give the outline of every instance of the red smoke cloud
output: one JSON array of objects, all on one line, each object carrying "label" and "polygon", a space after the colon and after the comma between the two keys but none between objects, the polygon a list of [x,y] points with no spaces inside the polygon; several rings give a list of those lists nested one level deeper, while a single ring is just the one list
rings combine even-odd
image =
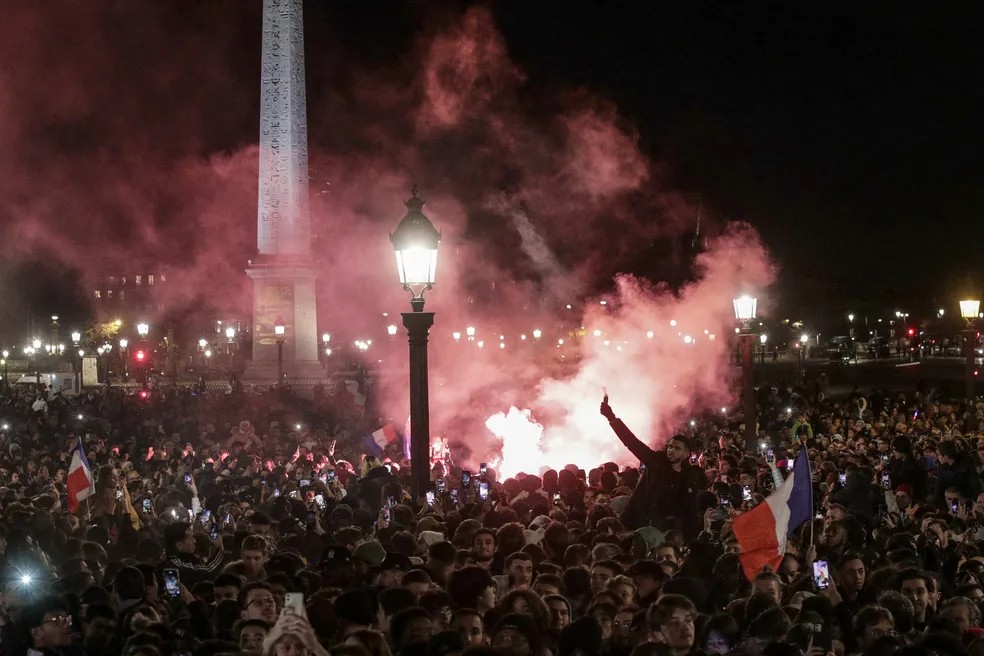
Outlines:
[{"label": "red smoke cloud", "polygon": [[[401,422],[406,415],[405,339],[385,340],[385,329],[408,304],[398,287],[387,233],[398,223],[411,183],[420,184],[430,218],[443,233],[438,282],[427,303],[437,314],[432,341],[432,431],[467,443],[481,459],[498,443],[485,427],[485,417],[514,405],[530,408],[549,425],[544,446],[552,462],[563,458],[553,444],[561,438],[600,439],[597,422],[573,408],[596,414],[600,386],[607,386],[618,411],[644,433],[664,431],[695,404],[720,403],[730,395],[726,340],[731,297],[742,284],[761,290],[772,280],[771,266],[755,234],[747,227],[724,229],[698,264],[696,281],[677,292],[617,274],[668,256],[665,244],[689,242],[697,209],[667,187],[661,169],[640,151],[636,132],[609,102],[579,90],[547,91],[513,61],[488,9],[470,9],[423,36],[391,69],[345,64],[308,21],[308,112],[312,177],[312,222],[323,273],[319,290],[319,326],[333,334],[333,345],[371,337],[370,358],[383,360],[382,406]],[[173,311],[247,314],[251,301],[245,261],[255,253],[260,19],[258,3],[198,8],[194,16],[165,4],[108,8],[87,3],[13,7],[0,28],[0,58],[25,64],[0,71],[0,216],[9,229],[3,255],[27,260],[51,258],[82,269],[84,294],[90,296],[96,275],[131,271],[136,261],[173,269],[164,304]],[[572,366],[571,331],[583,325],[626,341],[621,352],[587,340],[581,365]],[[695,331],[703,325],[722,338],[684,350],[658,323],[674,316]],[[334,66],[326,72],[309,53],[316,47],[331,49]],[[450,334],[477,327],[477,341],[454,343]],[[606,310],[590,298],[615,286]],[[621,455],[593,441],[591,455]],[[639,342],[653,328],[661,338]]]}]

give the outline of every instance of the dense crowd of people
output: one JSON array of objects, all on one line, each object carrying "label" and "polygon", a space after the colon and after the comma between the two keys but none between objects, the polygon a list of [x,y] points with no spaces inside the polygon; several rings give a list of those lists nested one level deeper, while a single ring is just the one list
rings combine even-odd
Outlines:
[{"label": "dense crowd of people", "polygon": [[[398,445],[381,455],[366,453],[363,437],[379,427],[366,418],[348,416],[323,394],[304,400],[279,390],[260,392],[238,388],[226,393],[161,388],[140,393],[108,388],[71,397],[22,388],[0,392],[0,655],[156,656],[248,653],[279,656],[428,654],[607,655],[761,654],[818,656],[852,654],[984,654],[984,500],[980,474],[984,460],[980,408],[926,398],[856,393],[835,401],[803,391],[760,390],[759,443],[749,451],[742,439],[741,417],[711,416],[684,426],[674,436],[641,440],[617,417],[618,399],[599,408],[633,458],[631,467],[608,462],[587,470],[570,465],[502,480],[479,462],[463,468],[451,458],[432,464],[432,488],[416,500],[409,495],[409,468]],[[788,466],[804,447],[811,457],[815,517],[789,536],[779,566],[745,575],[732,523],[781,485]],[[74,448],[81,444],[94,480],[94,492],[69,512],[68,484]]]}]

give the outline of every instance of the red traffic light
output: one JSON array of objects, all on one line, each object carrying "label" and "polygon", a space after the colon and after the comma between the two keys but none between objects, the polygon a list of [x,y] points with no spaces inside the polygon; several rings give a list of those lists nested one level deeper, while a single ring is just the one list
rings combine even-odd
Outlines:
[{"label": "red traffic light", "polygon": [[149,395],[149,394],[147,390],[141,390],[139,393],[140,398],[143,399],[147,399]]},{"label": "red traffic light", "polygon": [[143,362],[144,361],[146,356],[144,351],[140,350],[138,350],[135,355],[135,359],[139,362]]}]

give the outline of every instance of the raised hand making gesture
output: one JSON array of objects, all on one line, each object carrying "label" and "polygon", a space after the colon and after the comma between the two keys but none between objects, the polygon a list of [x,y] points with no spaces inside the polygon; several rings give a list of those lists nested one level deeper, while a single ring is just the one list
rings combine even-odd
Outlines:
[{"label": "raised hand making gesture", "polygon": [[606,392],[600,407],[600,411],[601,415],[605,417],[608,421],[612,421],[616,419],[615,414],[609,404],[609,398]]}]

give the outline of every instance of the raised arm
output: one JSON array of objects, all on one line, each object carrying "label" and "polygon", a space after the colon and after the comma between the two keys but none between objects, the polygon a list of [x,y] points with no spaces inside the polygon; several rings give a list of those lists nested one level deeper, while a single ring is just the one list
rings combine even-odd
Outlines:
[{"label": "raised arm", "polygon": [[601,414],[607,419],[616,435],[627,449],[637,458],[642,462],[650,462],[655,459],[657,452],[649,447],[636,437],[632,431],[619,419],[615,415],[611,407],[608,402],[608,395],[606,394],[601,405],[600,410]]}]

